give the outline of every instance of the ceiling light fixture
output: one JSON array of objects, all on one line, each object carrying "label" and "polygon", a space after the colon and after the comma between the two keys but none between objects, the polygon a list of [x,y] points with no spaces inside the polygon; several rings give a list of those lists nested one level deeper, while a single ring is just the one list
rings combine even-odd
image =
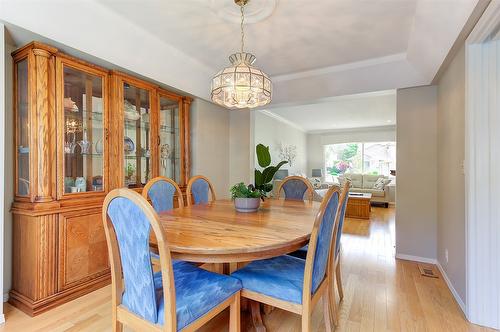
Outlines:
[{"label": "ceiling light fixture", "polygon": [[231,66],[225,68],[217,73],[212,80],[211,89],[211,99],[215,103],[228,108],[253,108],[266,105],[270,103],[272,99],[272,84],[269,76],[259,69],[253,66],[256,58],[253,54],[244,52],[244,7],[250,0],[233,0],[240,7],[241,15],[241,49],[239,53],[232,54],[229,58]]}]

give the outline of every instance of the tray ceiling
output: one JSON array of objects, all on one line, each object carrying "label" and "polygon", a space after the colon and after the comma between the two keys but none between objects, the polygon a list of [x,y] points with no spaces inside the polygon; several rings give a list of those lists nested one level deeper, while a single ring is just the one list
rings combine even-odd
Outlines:
[{"label": "tray ceiling", "polygon": [[312,133],[336,131],[341,130],[363,128],[383,128],[396,125],[396,90],[389,90],[370,93],[342,96],[323,99],[311,103],[270,108],[262,111],[306,132]]},{"label": "tray ceiling", "polygon": [[[274,84],[273,104],[300,103],[335,96],[415,86],[430,83],[474,8],[478,0],[251,0],[246,28],[246,49],[257,55],[257,65],[272,76]],[[67,46],[66,52],[79,56],[91,54],[103,60],[205,99],[209,99],[209,89],[211,76],[228,63],[227,57],[239,49],[239,35],[238,10],[231,0],[146,0],[142,1],[122,0],[73,0],[59,1],[1,0],[0,5],[0,20],[4,21],[14,40],[19,44],[28,41],[26,34],[15,33],[17,26]]]}]

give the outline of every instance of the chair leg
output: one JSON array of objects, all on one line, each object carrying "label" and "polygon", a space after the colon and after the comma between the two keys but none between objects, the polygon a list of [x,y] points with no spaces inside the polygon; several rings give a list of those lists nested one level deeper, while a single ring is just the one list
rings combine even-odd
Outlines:
[{"label": "chair leg", "polygon": [[325,331],[333,331],[331,324],[330,310],[329,306],[329,292],[325,292],[323,296],[323,303],[324,315],[325,327]]},{"label": "chair leg", "polygon": [[336,273],[335,271],[336,276],[337,286],[340,299],[340,301],[342,301],[344,297],[343,290],[342,282],[340,262],[340,257],[339,260],[336,266]]},{"label": "chair leg", "polygon": [[250,303],[251,313],[252,317],[252,321],[254,329],[257,332],[265,332],[266,328],[263,323],[261,314],[260,303],[249,299]]},{"label": "chair leg", "polygon": [[310,332],[311,330],[311,313],[304,313],[303,311],[302,318],[302,332]]},{"label": "chair leg", "polygon": [[120,322],[115,318],[113,318],[112,331],[115,332],[123,332],[123,324]]},{"label": "chair leg", "polygon": [[325,296],[325,301],[326,299],[329,303],[329,310],[331,322],[332,322],[334,326],[338,326],[338,318],[337,305],[334,288],[334,282],[332,278],[327,288],[327,296]]},{"label": "chair leg", "polygon": [[230,308],[229,330],[229,332],[240,332],[240,295],[238,292],[235,296],[233,303],[231,303]]}]

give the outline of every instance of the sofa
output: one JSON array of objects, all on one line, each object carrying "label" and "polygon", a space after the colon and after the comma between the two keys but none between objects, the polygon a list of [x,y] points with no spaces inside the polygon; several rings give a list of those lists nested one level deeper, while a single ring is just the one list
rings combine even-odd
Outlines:
[{"label": "sofa", "polygon": [[[346,179],[349,179],[351,181],[351,185],[350,192],[371,193],[372,195],[372,202],[379,203],[383,203],[387,208],[390,201],[389,188],[387,185],[392,181],[386,176],[382,175],[360,174],[352,173],[348,173],[339,176],[339,180],[341,187]],[[383,189],[377,189],[373,187],[379,178],[383,179],[379,182],[383,182]]]}]

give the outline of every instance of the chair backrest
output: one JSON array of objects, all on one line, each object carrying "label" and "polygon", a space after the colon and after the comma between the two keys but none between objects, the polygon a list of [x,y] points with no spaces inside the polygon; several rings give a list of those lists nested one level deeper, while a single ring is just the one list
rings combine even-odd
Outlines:
[{"label": "chair backrest", "polygon": [[340,203],[340,209],[338,219],[339,219],[337,229],[336,227],[335,244],[335,258],[336,258],[340,250],[341,239],[343,226],[345,217],[346,208],[349,196],[348,194],[351,183],[350,180],[346,180],[343,186],[341,194]]},{"label": "chair backrest", "polygon": [[178,205],[179,207],[183,207],[184,205],[182,193],[179,187],[176,182],[169,178],[160,176],[150,180],[144,188],[142,193],[143,197],[147,199],[151,199],[152,205],[156,212],[158,213],[174,209],[174,196],[177,195]]},{"label": "chair backrest", "polygon": [[213,186],[210,181],[205,176],[198,175],[191,178],[188,182],[186,191],[187,199],[187,205],[189,206],[194,203],[194,205],[201,204],[205,204],[209,202],[209,194],[211,194],[211,201],[215,201],[216,197],[215,192]]},{"label": "chair backrest", "polygon": [[331,257],[333,234],[338,220],[337,216],[340,199],[340,188],[337,186],[331,186],[322,201],[320,209],[316,217],[309,243],[304,275],[303,304],[310,300],[311,294],[314,294],[324,279],[327,273],[331,273]]},{"label": "chair backrest", "polygon": [[151,229],[154,233],[157,241],[160,258],[165,313],[164,320],[165,324],[170,324],[174,331],[176,326],[175,291],[171,259],[164,233],[160,225],[158,216],[149,203],[140,194],[125,188],[120,188],[112,191],[107,195],[103,205],[102,213],[110,260],[112,280],[112,303],[114,307],[122,305],[138,316],[154,324],[158,322],[157,312],[159,304],[153,276],[149,243]]},{"label": "chair backrest", "polygon": [[313,197],[314,188],[313,188],[311,183],[305,178],[298,176],[289,176],[284,178],[280,184],[277,193],[277,197],[279,200],[281,191],[283,190],[285,195],[285,200],[304,200],[304,196],[307,192],[309,195],[309,201],[312,201]]}]

